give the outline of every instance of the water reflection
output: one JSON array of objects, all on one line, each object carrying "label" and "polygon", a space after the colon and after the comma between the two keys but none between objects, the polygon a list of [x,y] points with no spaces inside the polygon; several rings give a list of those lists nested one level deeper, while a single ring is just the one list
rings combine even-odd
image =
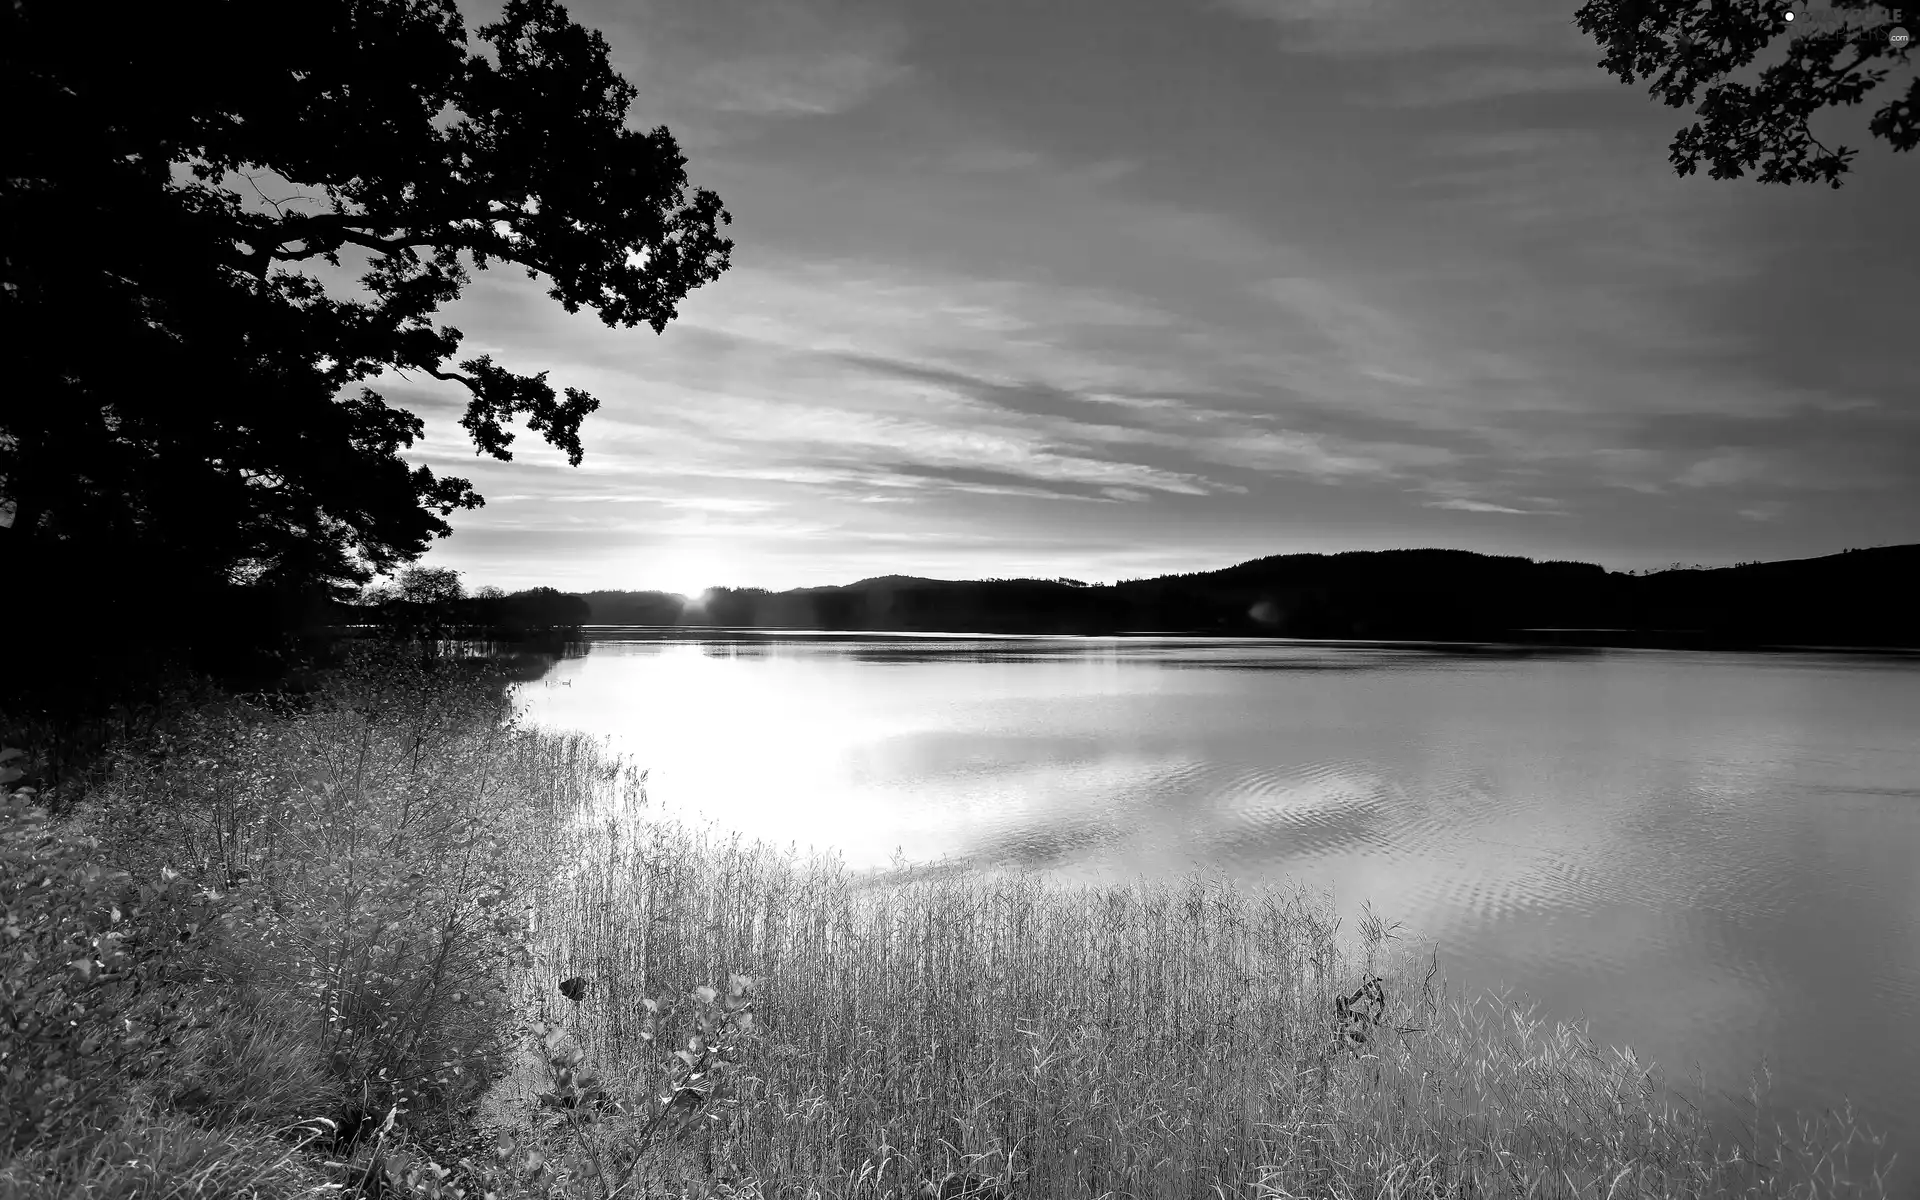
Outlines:
[{"label": "water reflection", "polygon": [[614,735],[649,768],[654,799],[778,840],[838,846],[854,867],[964,853],[987,863],[1047,866],[1073,877],[1175,873],[1198,865],[1249,880],[1296,879],[1327,890],[1350,912],[1364,899],[1438,944],[1456,980],[1507,984],[1682,1073],[1698,1062],[1718,1086],[1736,1088],[1761,1054],[1772,1059],[1783,1103],[1806,1106],[1850,1093],[1875,1122],[1920,1153],[1920,946],[1920,658],[1287,643],[1202,640],[654,636],[603,638],[522,691],[536,720]]}]

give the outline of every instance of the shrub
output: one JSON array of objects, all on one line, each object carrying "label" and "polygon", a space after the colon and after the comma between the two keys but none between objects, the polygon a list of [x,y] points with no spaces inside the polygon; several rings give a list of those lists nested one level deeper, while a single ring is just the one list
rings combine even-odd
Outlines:
[{"label": "shrub", "polygon": [[5,898],[4,953],[0,953],[0,1105],[9,1116],[0,1145],[8,1155],[83,1132],[112,1117],[130,1080],[149,1078],[164,1070],[177,1052],[173,1041],[196,1022],[186,995],[218,965],[212,947],[220,932],[221,898],[194,888],[174,871],[143,881],[102,865],[97,841],[55,826],[27,793],[13,793],[0,814],[0,895]]},{"label": "shrub", "polygon": [[[548,1088],[536,1097],[538,1108],[532,1131],[537,1135],[562,1134],[583,1153],[604,1196],[611,1198],[627,1188],[650,1162],[650,1153],[695,1131],[726,1134],[736,1133],[741,1112],[739,1097],[727,1086],[742,1069],[747,1046],[755,1037],[751,978],[734,974],[724,995],[711,985],[696,987],[677,1010],[648,997],[641,1002],[639,1040],[662,1054],[658,1066],[665,1079],[654,1083],[644,1066],[622,1087],[591,1072],[584,1051],[559,1022],[535,1021],[531,1028],[536,1054],[545,1066]],[[663,1028],[672,1029],[677,1016],[682,1019],[685,1043],[677,1048],[677,1037],[659,1038]],[[584,980],[575,979],[561,985],[573,1001],[582,998]],[[702,1155],[706,1175],[713,1175],[713,1146],[709,1136]]]},{"label": "shrub", "polygon": [[[618,783],[619,769],[566,741],[517,729],[492,671],[450,655],[388,663],[361,652],[298,700],[227,698],[195,707],[152,737],[123,743],[104,782],[58,824],[23,790],[0,816],[0,882],[6,905],[4,960],[0,960],[0,1098],[7,1116],[0,1140],[15,1185],[139,1191],[166,1162],[216,1178],[221,1145],[246,1146],[266,1131],[329,1115],[335,1149],[365,1159],[355,1141],[378,1141],[391,1186],[434,1186],[445,1174],[415,1147],[413,1166],[387,1171],[417,1135],[444,1142],[509,1051],[517,1024],[505,994],[509,974],[527,963],[527,894],[551,864],[529,854],[554,813],[580,811],[588,794]],[[155,1153],[128,1152],[129,1173],[108,1171],[103,1155],[152,1137]]]},{"label": "shrub", "polygon": [[514,726],[491,675],[457,659],[384,661],[363,651],[324,679],[297,708],[238,702],[205,709],[180,725],[167,745],[127,754],[99,798],[102,826],[123,862],[180,862],[204,887],[233,889],[229,940],[246,987],[327,1072],[336,1100],[332,1108],[348,1133],[399,1106],[408,1124],[438,1121],[478,1099],[510,1045],[515,1025],[505,991],[508,975],[526,960],[526,895],[550,865],[524,853],[547,813],[524,746],[532,736]]}]

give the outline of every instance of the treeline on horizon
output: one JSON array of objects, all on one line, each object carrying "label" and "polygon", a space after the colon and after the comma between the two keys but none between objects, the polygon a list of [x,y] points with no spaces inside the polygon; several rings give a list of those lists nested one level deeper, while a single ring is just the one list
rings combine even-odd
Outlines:
[{"label": "treeline on horizon", "polygon": [[1707,569],[1680,567],[1643,575],[1607,571],[1598,565],[1429,549],[1269,556],[1213,571],[1092,585],[1061,579],[950,581],[891,576],[838,586],[793,589],[717,588],[696,599],[658,591],[592,591],[577,597],[587,624],[1076,635],[1143,633],[1410,640],[1526,640],[1590,644],[1725,645],[1782,643],[1873,646],[1920,646],[1916,584],[1920,584],[1920,544],[1849,551],[1825,557]]},{"label": "treeline on horizon", "polygon": [[336,604],[333,614],[336,623],[373,628],[401,637],[468,636],[476,634],[511,640],[542,630],[575,627],[594,622],[591,607],[583,597],[543,585],[510,593],[488,586],[468,595],[453,570],[415,567],[405,570],[395,583],[368,589],[355,602]]}]

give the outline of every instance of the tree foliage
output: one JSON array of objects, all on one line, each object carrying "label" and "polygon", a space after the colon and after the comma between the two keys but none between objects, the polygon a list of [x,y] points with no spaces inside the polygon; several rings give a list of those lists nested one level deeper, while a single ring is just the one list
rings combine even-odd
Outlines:
[{"label": "tree foliage", "polygon": [[[1601,66],[1627,83],[1647,82],[1650,93],[1672,107],[1695,106],[1696,121],[1676,133],[1670,158],[1680,176],[1691,175],[1704,163],[1713,179],[1736,179],[1752,173],[1762,182],[1824,182],[1837,189],[1858,150],[1842,145],[1829,148],[1811,133],[1809,119],[1830,106],[1858,106],[1896,70],[1911,61],[1912,43],[1895,49],[1887,35],[1897,25],[1920,31],[1920,1],[1814,0],[1813,10],[1772,0],[1588,0],[1575,15],[1576,24],[1607,50]],[[1912,150],[1920,139],[1920,79],[1908,79],[1904,92],[1888,98],[1870,117],[1868,132],[1898,151]],[[1738,82],[1727,77],[1749,66],[1781,36],[1792,33],[1784,58],[1763,68],[1754,82]]]},{"label": "tree foliage", "polygon": [[0,422],[0,549],[11,570],[109,564],[119,573],[163,572],[168,582],[348,584],[419,556],[454,512],[483,502],[468,481],[404,461],[424,422],[369,385],[426,376],[465,388],[464,428],[479,453],[510,460],[518,421],[579,463],[582,425],[597,399],[478,355],[459,360],[462,332],[435,319],[481,268],[522,268],[570,313],[586,307],[609,327],[665,327],[686,295],[725,270],[731,250],[719,197],[690,185],[671,132],[627,127],[635,89],[614,71],[607,43],[552,0],[509,0],[499,20],[469,35],[454,0],[323,0],[297,5],[195,0],[169,5],[20,0],[0,8],[0,97],[14,114],[0,199],[0,309],[11,367]]}]

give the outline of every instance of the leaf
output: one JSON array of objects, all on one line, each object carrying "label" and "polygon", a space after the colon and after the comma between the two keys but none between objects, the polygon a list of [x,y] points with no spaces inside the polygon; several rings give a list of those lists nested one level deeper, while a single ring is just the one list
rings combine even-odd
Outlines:
[{"label": "leaf", "polygon": [[713,987],[706,985],[701,985],[693,990],[692,995],[700,1004],[712,1004],[718,994]]}]

